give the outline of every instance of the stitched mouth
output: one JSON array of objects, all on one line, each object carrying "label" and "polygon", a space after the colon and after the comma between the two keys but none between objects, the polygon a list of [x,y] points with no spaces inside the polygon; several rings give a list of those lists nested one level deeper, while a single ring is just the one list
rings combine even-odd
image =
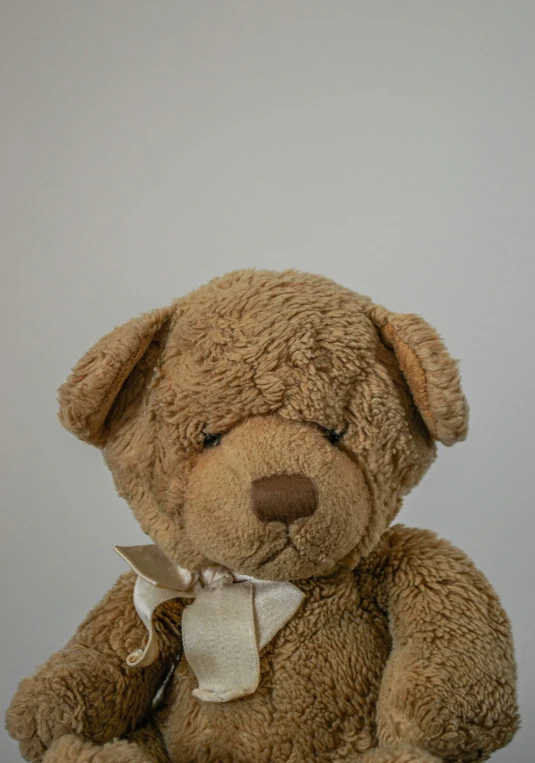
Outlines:
[{"label": "stitched mouth", "polygon": [[287,549],[291,547],[297,550],[290,538],[288,538],[287,541],[283,547],[272,553],[260,562],[258,566],[260,567],[265,565],[270,562],[274,561],[276,559]]}]

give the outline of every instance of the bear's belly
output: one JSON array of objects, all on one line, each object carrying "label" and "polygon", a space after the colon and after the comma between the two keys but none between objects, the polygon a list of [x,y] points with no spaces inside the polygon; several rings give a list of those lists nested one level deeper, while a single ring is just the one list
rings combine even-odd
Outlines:
[{"label": "bear's belly", "polygon": [[173,677],[160,722],[172,763],[214,763],[235,761],[241,763],[323,762],[346,758],[375,746],[375,708],[380,680],[390,649],[390,640],[386,618],[372,601],[365,599],[356,587],[353,575],[348,571],[341,571],[333,577],[300,585],[307,596],[299,611],[264,650],[261,659],[261,684],[253,695],[222,704],[201,702],[190,694],[197,684],[185,660],[181,660]]}]

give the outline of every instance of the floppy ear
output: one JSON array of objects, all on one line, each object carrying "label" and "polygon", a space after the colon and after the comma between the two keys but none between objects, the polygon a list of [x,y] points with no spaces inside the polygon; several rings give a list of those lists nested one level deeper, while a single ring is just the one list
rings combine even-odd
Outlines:
[{"label": "floppy ear", "polygon": [[383,342],[393,350],[418,410],[432,437],[445,445],[452,445],[466,438],[468,426],[468,406],[461,388],[457,362],[451,357],[438,333],[419,315],[392,313],[380,306],[371,306],[370,316],[378,328]]},{"label": "floppy ear", "polygon": [[173,312],[173,307],[168,307],[143,314],[116,328],[101,339],[83,356],[73,369],[71,374],[58,391],[59,417],[64,427],[81,439],[96,446],[104,445],[107,435],[105,429],[106,418],[120,390],[127,378],[146,351],[158,331],[162,328]]}]

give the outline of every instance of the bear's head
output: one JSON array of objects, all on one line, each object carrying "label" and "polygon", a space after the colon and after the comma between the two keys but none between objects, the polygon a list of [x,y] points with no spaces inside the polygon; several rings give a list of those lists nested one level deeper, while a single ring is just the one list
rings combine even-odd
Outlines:
[{"label": "bear's head", "polygon": [[243,270],[218,278],[165,308],[145,314],[113,330],[87,352],[60,390],[60,420],[76,436],[101,448],[120,495],[128,501],[142,528],[175,564],[194,570],[215,563],[259,579],[290,580],[325,574],[341,566],[353,566],[374,547],[400,507],[403,495],[416,485],[435,458],[435,440],[450,445],[466,437],[468,408],[461,390],[457,368],[436,332],[419,316],[393,313],[325,278],[301,273]]}]

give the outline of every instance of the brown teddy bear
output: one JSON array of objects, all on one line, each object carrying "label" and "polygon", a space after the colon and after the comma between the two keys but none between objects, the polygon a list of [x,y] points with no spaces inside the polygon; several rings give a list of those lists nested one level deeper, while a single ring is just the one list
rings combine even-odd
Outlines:
[{"label": "brown teddy bear", "polygon": [[169,306],[135,318],[106,335],[81,359],[60,391],[60,419],[78,437],[101,448],[118,489],[155,545],[117,549],[131,565],[62,650],[54,654],[35,675],[22,681],[7,714],[7,727],[27,760],[51,763],[283,763],[481,761],[510,741],[518,725],[515,666],[509,621],[489,583],[464,554],[429,531],[390,525],[404,497],[420,480],[435,458],[437,440],[448,446],[466,438],[468,413],[456,366],[436,332],[419,316],[393,313],[322,277],[300,273],[244,270],[217,279]]}]

